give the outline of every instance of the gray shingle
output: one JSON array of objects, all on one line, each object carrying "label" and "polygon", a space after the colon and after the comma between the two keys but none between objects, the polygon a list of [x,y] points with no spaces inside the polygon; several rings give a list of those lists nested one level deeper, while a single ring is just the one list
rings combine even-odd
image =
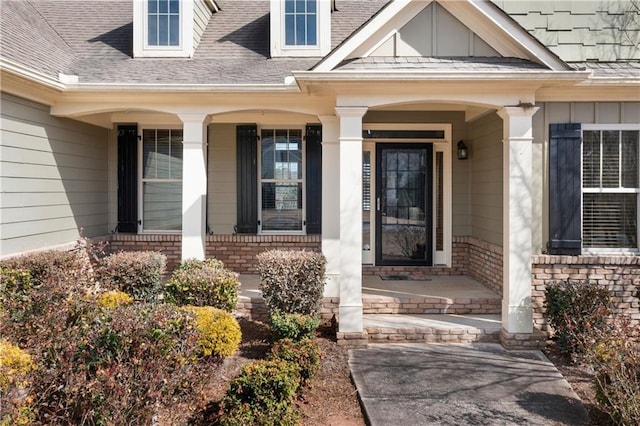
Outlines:
[{"label": "gray shingle", "polygon": [[489,57],[409,57],[404,60],[400,58],[390,57],[368,57],[347,61],[337,67],[337,69],[344,70],[413,70],[436,71],[466,71],[470,72],[495,71],[515,71],[548,70],[545,66],[529,61],[517,58]]}]

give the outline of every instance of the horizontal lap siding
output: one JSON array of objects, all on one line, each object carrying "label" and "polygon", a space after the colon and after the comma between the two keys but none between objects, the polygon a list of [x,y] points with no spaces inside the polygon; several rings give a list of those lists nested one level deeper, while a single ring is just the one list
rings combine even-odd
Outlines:
[{"label": "horizontal lap siding", "polygon": [[48,107],[3,93],[2,98],[2,140],[0,146],[0,189],[2,196],[0,204],[1,254],[6,255],[76,241],[81,226],[87,236],[101,235],[107,233],[107,130],[66,119],[50,116]]},{"label": "horizontal lap siding", "polygon": [[470,180],[470,194],[472,236],[484,241],[501,246],[502,242],[503,187],[502,162],[503,155],[502,136],[502,120],[495,114],[489,114],[469,124],[469,137],[471,141]]},{"label": "horizontal lap siding", "polygon": [[208,224],[211,232],[215,234],[233,234],[237,218],[236,209],[237,190],[236,185],[236,126],[232,124],[211,124],[209,128],[208,178]]}]

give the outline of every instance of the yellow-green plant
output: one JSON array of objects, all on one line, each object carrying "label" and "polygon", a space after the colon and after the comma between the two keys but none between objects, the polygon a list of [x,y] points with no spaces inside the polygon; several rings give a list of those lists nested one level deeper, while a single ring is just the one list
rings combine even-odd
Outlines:
[{"label": "yellow-green plant", "polygon": [[114,308],[121,305],[127,305],[134,302],[134,300],[131,296],[124,292],[118,291],[110,291],[98,295],[97,299],[97,303],[100,307],[109,309],[110,308]]},{"label": "yellow-green plant", "polygon": [[184,309],[194,314],[197,330],[199,334],[198,342],[202,355],[207,356],[213,356],[226,357],[231,355],[237,350],[241,340],[241,329],[236,319],[229,313],[221,309],[208,306],[201,307],[191,306],[185,306]]},{"label": "yellow-green plant", "polygon": [[29,383],[26,379],[27,374],[36,369],[36,365],[31,356],[17,346],[7,341],[0,341],[0,391],[4,392],[11,386],[23,387]]}]

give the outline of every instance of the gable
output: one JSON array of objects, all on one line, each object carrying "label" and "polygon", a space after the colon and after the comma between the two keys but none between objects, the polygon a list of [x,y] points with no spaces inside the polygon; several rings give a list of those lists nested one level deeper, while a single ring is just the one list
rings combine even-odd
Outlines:
[{"label": "gable", "polygon": [[481,38],[445,9],[437,3],[432,3],[427,6],[396,32],[395,32],[368,56],[384,56],[465,57],[497,57],[502,56]]},{"label": "gable", "polygon": [[355,32],[314,67],[314,71],[331,71],[345,63],[370,57],[389,57],[393,58],[412,57],[440,57],[467,58],[471,57],[512,58],[520,59],[541,65],[551,70],[562,71],[569,69],[568,65],[553,53],[496,5],[488,1],[460,0],[453,1],[439,0],[393,0],[369,21]]}]

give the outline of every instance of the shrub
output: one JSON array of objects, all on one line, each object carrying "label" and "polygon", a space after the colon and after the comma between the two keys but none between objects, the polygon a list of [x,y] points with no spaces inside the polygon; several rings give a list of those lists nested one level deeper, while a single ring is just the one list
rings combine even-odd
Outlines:
[{"label": "shrub", "polygon": [[308,382],[315,374],[320,366],[321,352],[320,348],[316,340],[307,338],[296,342],[289,339],[282,339],[278,341],[272,346],[270,358],[280,360],[291,362],[299,367],[301,378],[304,382]]},{"label": "shrub", "polygon": [[100,260],[100,265],[97,270],[98,279],[106,289],[122,291],[130,295],[137,301],[154,302],[161,291],[161,280],[166,268],[166,256],[162,253],[150,251],[137,251],[135,252],[119,252],[106,257]]},{"label": "shrub", "polygon": [[596,395],[599,407],[603,412],[607,413],[616,424],[627,425],[636,425],[640,415],[640,341],[637,340],[637,336],[625,321],[618,321],[611,326],[600,329],[591,330],[582,352],[584,353],[584,360],[591,365],[594,371],[594,382],[596,389]]},{"label": "shrub", "polygon": [[198,343],[202,355],[207,356],[227,357],[236,352],[241,341],[241,329],[236,319],[229,313],[220,309],[209,307],[198,307],[188,306],[183,309],[194,314],[198,332],[199,332]]},{"label": "shrub", "polygon": [[5,341],[0,341],[0,402],[0,425],[25,425],[30,424],[34,421],[34,416],[32,404],[32,398],[29,394],[28,388],[30,384],[29,376],[37,367],[31,356],[17,346]]},{"label": "shrub", "polygon": [[192,325],[192,316],[172,305],[162,304],[135,304],[120,306],[107,310],[79,309],[82,318],[49,345],[47,354],[43,356],[49,368],[37,377],[36,390],[39,422],[47,424],[151,424],[156,404],[166,402],[176,403],[187,396],[191,387],[198,378],[194,366],[197,350],[197,333]]},{"label": "shrub", "polygon": [[570,354],[578,355],[584,345],[584,339],[588,338],[588,331],[601,329],[606,323],[606,319],[609,314],[610,293],[608,289],[604,288],[593,282],[578,282],[567,281],[549,284],[545,290],[545,300],[544,304],[549,321],[555,332],[559,349]]},{"label": "shrub", "polygon": [[69,288],[81,288],[86,287],[92,283],[93,277],[91,266],[87,254],[82,250],[71,250],[67,251],[57,250],[51,250],[47,251],[37,252],[4,260],[0,263],[0,267],[7,269],[15,269],[29,272],[34,283],[34,285],[38,285],[47,280],[52,278],[60,281],[67,281]]},{"label": "shrub", "polygon": [[114,308],[121,305],[125,305],[133,303],[133,298],[126,293],[119,291],[110,291],[98,295],[97,299],[97,303],[99,307],[104,308]]},{"label": "shrub", "polygon": [[292,314],[276,312],[270,316],[270,321],[273,334],[275,340],[288,338],[294,341],[299,341],[306,338],[311,338],[315,337],[315,332],[319,324],[319,319],[317,316],[296,314]]},{"label": "shrub", "polygon": [[252,405],[246,403],[241,405],[234,407],[227,412],[220,418],[219,423],[222,426],[245,426],[249,425],[258,426],[295,426],[300,424],[299,415],[296,411],[294,405],[289,405],[283,408],[268,412],[264,412]]},{"label": "shrub", "polygon": [[230,312],[234,311],[236,307],[239,286],[238,275],[225,268],[222,262],[216,259],[200,260],[191,259],[184,262],[174,271],[171,277],[165,285],[165,290],[167,301],[180,305],[211,306]]},{"label": "shrub", "polygon": [[[268,361],[262,360],[246,365],[237,377],[231,381],[222,403],[224,413],[220,423],[224,425],[248,424],[277,425],[284,418],[291,415],[293,398],[300,385],[300,375],[298,367],[291,363],[279,360],[272,360]],[[249,423],[237,423],[247,419],[253,420]]]},{"label": "shrub", "polygon": [[320,253],[300,251],[293,251],[271,250],[258,255],[258,268],[261,278],[261,288],[266,305],[271,313],[278,311],[288,313],[296,313],[310,315],[317,313],[322,299],[324,289],[326,258]]}]

